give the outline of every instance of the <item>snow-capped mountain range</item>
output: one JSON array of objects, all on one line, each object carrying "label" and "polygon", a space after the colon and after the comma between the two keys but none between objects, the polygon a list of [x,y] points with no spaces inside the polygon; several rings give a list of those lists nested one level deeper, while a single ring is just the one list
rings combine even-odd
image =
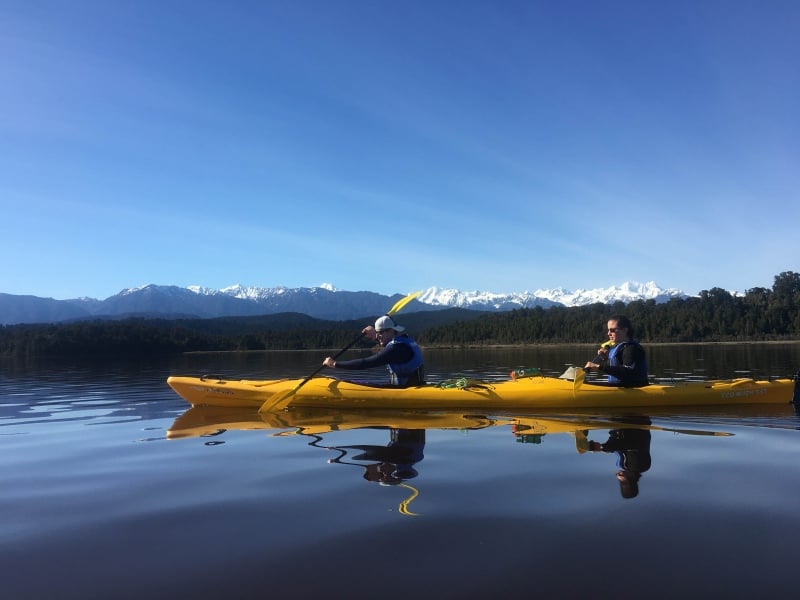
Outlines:
[{"label": "snow-capped mountain range", "polygon": [[[319,319],[344,320],[379,315],[405,295],[400,293],[389,296],[367,291],[354,292],[339,290],[330,284],[307,288],[229,286],[220,290],[198,286],[161,286],[153,284],[124,290],[104,300],[85,298],[62,300],[0,293],[0,324],[51,322],[92,318],[118,318],[135,315],[151,317],[175,318],[184,317],[205,318],[273,314],[287,312],[303,313]],[[637,300],[653,300],[659,303],[688,296],[679,290],[661,288],[655,283],[626,282],[609,288],[567,290],[560,288],[508,293],[469,291],[431,287],[405,308],[404,312],[441,310],[447,308],[459,308],[484,311],[503,311],[521,308],[586,305],[596,303],[610,304],[619,301],[626,303]]]},{"label": "snow-capped mountain range", "polygon": [[[606,288],[569,290],[563,288],[541,289],[531,292],[500,293],[480,291],[462,291],[455,289],[432,287],[426,290],[417,298],[421,303],[437,307],[454,307],[483,310],[506,310],[516,308],[559,305],[564,306],[578,306],[599,303],[610,304],[619,301],[627,303],[632,301],[653,299],[657,302],[664,302],[670,299],[688,297],[678,289],[663,289],[653,281],[645,283],[627,282],[620,285]],[[329,283],[325,283],[315,288],[305,288],[293,289],[283,287],[267,288],[242,286],[238,284],[218,290],[196,286],[186,288],[200,295],[225,294],[236,298],[257,301],[268,301],[278,296],[291,295],[301,290],[312,293],[316,290],[323,290],[331,292],[342,292]],[[134,291],[126,290],[122,293]]]},{"label": "snow-capped mountain range", "polygon": [[597,303],[611,304],[618,301],[626,303],[636,300],[647,300],[652,299],[658,302],[665,302],[670,299],[687,297],[678,289],[662,289],[654,282],[641,283],[635,282],[626,282],[619,286],[613,286],[608,288],[568,290],[562,288],[548,289],[538,289],[532,292],[506,293],[498,293],[474,291],[464,292],[453,289],[429,288],[418,298],[421,302],[435,306],[478,308],[482,310],[506,310],[515,308],[552,305],[571,306],[579,306]]}]

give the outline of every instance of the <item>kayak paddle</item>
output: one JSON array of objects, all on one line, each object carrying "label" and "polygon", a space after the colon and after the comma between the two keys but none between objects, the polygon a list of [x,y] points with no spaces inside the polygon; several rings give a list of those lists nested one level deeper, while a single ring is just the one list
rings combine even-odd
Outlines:
[{"label": "kayak paddle", "polygon": [[[609,350],[615,345],[615,341],[608,340],[600,345],[600,350]],[[604,357],[599,350],[596,356],[591,362],[595,363],[599,363]]]},{"label": "kayak paddle", "polygon": [[[286,407],[295,393],[316,375],[326,367],[322,365],[291,389],[282,394],[277,394],[275,398],[270,398],[264,402],[259,410],[260,413],[280,410]],[[423,292],[419,291],[410,294],[406,296],[393,305],[391,309],[385,314],[390,317],[398,312],[412,300],[420,295]],[[362,333],[346,346],[339,351],[333,358],[336,359],[364,337],[363,330]]]},{"label": "kayak paddle", "polygon": [[[615,341],[608,340],[601,344],[597,354],[591,361],[593,363],[598,364],[605,358],[602,353],[603,351],[607,351],[615,346]],[[576,373],[574,381],[574,391],[577,392],[577,389],[584,383],[586,371],[584,366],[584,368],[579,369],[580,373]]]}]

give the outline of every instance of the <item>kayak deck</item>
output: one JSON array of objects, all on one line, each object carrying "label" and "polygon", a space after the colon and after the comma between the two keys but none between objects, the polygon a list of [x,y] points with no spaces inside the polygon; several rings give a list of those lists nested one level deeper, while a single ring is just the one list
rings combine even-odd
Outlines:
[{"label": "kayak deck", "polygon": [[[288,406],[360,409],[418,409],[425,410],[461,408],[489,410],[526,408],[604,408],[741,405],[746,404],[788,404],[794,400],[796,379],[757,380],[746,378],[650,385],[638,388],[624,388],[587,383],[552,377],[539,376],[501,381],[462,380],[465,385],[450,387],[434,385],[406,388],[390,388],[373,386],[327,377],[313,378],[294,393]],[[302,380],[296,379],[262,380],[229,380],[216,378],[173,376],[166,381],[174,391],[193,406],[247,407],[259,408],[268,400],[290,392]]]}]

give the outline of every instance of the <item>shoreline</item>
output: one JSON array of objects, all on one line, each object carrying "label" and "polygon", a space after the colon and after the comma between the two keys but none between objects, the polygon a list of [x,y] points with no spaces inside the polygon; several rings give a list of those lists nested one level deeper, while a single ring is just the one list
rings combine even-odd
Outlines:
[{"label": "shoreline", "polygon": [[[568,343],[541,343],[519,344],[476,344],[454,345],[419,345],[424,350],[468,350],[491,349],[523,349],[569,347],[596,347],[600,343],[584,342],[570,342]],[[794,340],[742,341],[671,342],[643,342],[641,346],[648,347],[686,346],[760,345],[800,344],[800,339]],[[338,348],[318,348],[314,349],[272,349],[250,350],[208,350],[183,352],[184,355],[214,354],[258,354],[282,352],[287,353],[295,353],[326,352],[338,350]]]}]

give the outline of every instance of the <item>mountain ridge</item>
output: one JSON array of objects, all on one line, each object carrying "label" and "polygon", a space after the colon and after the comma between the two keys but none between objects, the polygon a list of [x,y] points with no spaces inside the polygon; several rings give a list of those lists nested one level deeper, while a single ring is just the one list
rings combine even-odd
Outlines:
[{"label": "mountain ridge", "polygon": [[[45,323],[98,318],[119,318],[133,314],[156,318],[211,318],[233,316],[251,316],[289,312],[295,312],[326,320],[349,320],[381,314],[405,294],[387,295],[369,291],[341,291],[329,284],[309,288],[267,287],[245,286],[238,284],[219,289],[196,286],[182,287],[171,285],[149,284],[124,290],[103,300],[85,297],[63,300],[26,295],[0,294],[0,324]],[[560,288],[508,293],[469,291],[435,287],[429,288],[403,310],[409,311],[432,311],[455,308],[489,312],[501,312],[521,308],[543,308],[581,306],[595,303],[612,304],[616,302],[628,303],[637,300],[653,300],[657,303],[690,296],[675,288],[662,288],[652,281],[644,283],[629,281],[620,285],[604,288],[569,290]]]}]

